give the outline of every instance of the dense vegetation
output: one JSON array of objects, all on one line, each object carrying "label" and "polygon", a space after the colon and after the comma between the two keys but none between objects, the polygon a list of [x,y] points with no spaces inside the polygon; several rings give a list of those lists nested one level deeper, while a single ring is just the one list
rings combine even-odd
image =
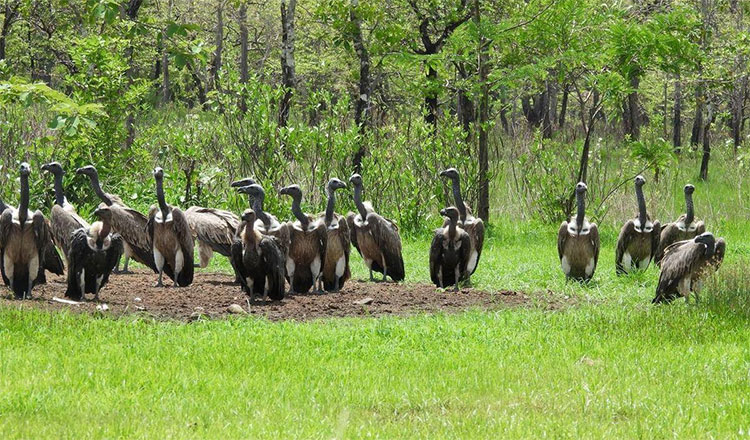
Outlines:
[{"label": "dense vegetation", "polygon": [[[152,202],[149,170],[157,163],[170,171],[168,196],[182,204],[225,205],[238,209],[245,203],[226,188],[232,177],[252,175],[273,189],[295,181],[307,189],[309,207],[321,207],[322,186],[329,176],[345,177],[361,167],[369,196],[407,231],[425,230],[448,197],[435,172],[451,164],[463,171],[470,203],[483,218],[511,213],[557,221],[570,209],[572,183],[579,179],[590,181],[592,214],[598,220],[607,212],[620,184],[643,170],[652,182],[662,180],[670,191],[690,179],[713,179],[713,164],[719,159],[729,181],[743,173],[749,51],[747,3],[734,0],[649,1],[509,0],[280,0],[272,2],[237,0],[170,0],[163,2],[136,0],[4,0],[0,7],[0,167],[0,196],[14,202],[16,167],[22,159],[37,165],[55,158],[71,169],[92,162],[99,167],[106,186],[143,210]],[[86,212],[96,202],[81,179],[68,172],[69,198]],[[34,183],[37,207],[51,204],[49,185],[37,176]],[[269,190],[269,209],[283,209]]]}]

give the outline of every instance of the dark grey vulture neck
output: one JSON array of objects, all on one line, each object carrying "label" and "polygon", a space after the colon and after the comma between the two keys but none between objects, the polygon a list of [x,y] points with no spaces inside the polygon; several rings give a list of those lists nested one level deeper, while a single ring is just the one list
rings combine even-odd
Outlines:
[{"label": "dark grey vulture neck", "polygon": [[29,188],[28,175],[24,174],[21,174],[20,179],[20,199],[18,217],[19,215],[19,222],[22,227],[26,223],[27,218],[29,203]]},{"label": "dark grey vulture neck", "polygon": [[694,218],[694,208],[693,204],[692,193],[688,192],[685,192],[686,211],[685,226],[689,225],[693,222]]},{"label": "dark grey vulture neck", "polygon": [[327,190],[327,194],[328,198],[325,213],[325,222],[326,226],[330,226],[333,220],[334,215],[335,203],[335,189],[330,186],[328,186]]},{"label": "dark grey vulture neck", "polygon": [[261,220],[266,228],[267,229],[271,228],[271,219],[269,215],[263,211],[264,199],[264,194],[260,194],[257,196],[249,196],[253,211],[255,211],[256,217]]},{"label": "dark grey vulture neck", "polygon": [[9,208],[8,207],[1,198],[0,200],[0,213],[2,213],[5,209]]},{"label": "dark grey vulture neck", "polygon": [[448,237],[451,241],[452,240],[456,237],[457,221],[459,219],[452,217],[448,217],[449,221],[448,233]]},{"label": "dark grey vulture neck", "polygon": [[292,195],[293,200],[292,203],[292,211],[294,215],[300,222],[303,230],[306,230],[309,224],[309,218],[302,212],[301,208],[301,204],[302,194],[296,193]]},{"label": "dark grey vulture neck", "polygon": [[647,213],[645,199],[643,192],[642,185],[636,185],[636,192],[638,207],[638,216],[641,227],[644,227],[647,221]]},{"label": "dark grey vulture neck", "polygon": [[577,208],[576,223],[579,231],[581,230],[584,222],[585,214],[584,193],[581,191],[577,191],[576,194],[577,204]]},{"label": "dark grey vulture neck", "polygon": [[90,183],[92,188],[97,195],[107,206],[112,206],[113,202],[109,195],[102,190],[98,177],[98,173],[93,173],[90,177]]},{"label": "dark grey vulture neck", "polygon": [[99,240],[103,240],[109,235],[111,231],[111,227],[110,220],[107,218],[103,218],[102,220],[101,218],[102,226],[102,227],[99,234]]},{"label": "dark grey vulture neck", "polygon": [[354,193],[353,198],[357,209],[361,217],[363,222],[366,220],[367,215],[367,211],[362,201],[362,185],[354,185]]},{"label": "dark grey vulture neck", "polygon": [[457,208],[459,212],[461,221],[464,222],[467,216],[467,212],[466,207],[462,198],[460,187],[460,180],[458,176],[452,180],[452,189],[455,202]]},{"label": "dark grey vulture neck", "polygon": [[65,203],[65,197],[63,187],[63,177],[62,173],[55,173],[54,176],[55,203],[60,206],[63,207]]},{"label": "dark grey vulture neck", "polygon": [[169,208],[166,203],[163,188],[163,177],[156,176],[156,191],[158,204],[160,209],[162,213],[162,218],[165,222],[168,215]]}]

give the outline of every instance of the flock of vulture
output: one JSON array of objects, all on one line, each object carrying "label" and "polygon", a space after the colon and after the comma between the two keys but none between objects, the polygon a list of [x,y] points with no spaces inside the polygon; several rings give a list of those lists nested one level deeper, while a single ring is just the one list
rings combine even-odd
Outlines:
[{"label": "flock of vulture", "polygon": [[[249,197],[250,207],[239,216],[224,210],[194,206],[184,211],[166,203],[163,187],[164,173],[160,167],[154,170],[156,202],[146,215],[127,206],[119,196],[102,191],[96,167],[86,166],[75,171],[88,177],[92,188],[102,202],[94,212],[97,221],[89,225],[66,199],[63,188],[63,167],[55,161],[41,167],[54,177],[55,202],[48,221],[40,211],[29,211],[29,164],[20,165],[20,197],[18,209],[0,203],[0,264],[3,280],[18,299],[30,298],[33,287],[45,282],[45,270],[62,276],[65,265],[56,248],[60,248],[68,265],[66,297],[82,301],[87,293],[98,298],[111,273],[127,273],[131,258],[158,273],[157,287],[162,287],[164,273],[180,288],[192,284],[195,266],[206,267],[215,251],[229,258],[238,284],[254,303],[256,296],[279,301],[288,293],[339,291],[350,277],[349,259],[351,244],[359,251],[372,276],[375,271],[398,282],[406,278],[398,225],[374,211],[371,203],[362,200],[363,182],[359,173],[350,177],[356,211],[343,216],[335,212],[336,191],[348,185],[335,177],[327,183],[327,205],[324,212],[313,216],[301,210],[303,192],[297,184],[282,188],[279,194],[291,197],[294,221],[282,222],[263,210],[265,190],[250,177],[230,185]],[[692,185],[685,185],[686,214],[663,228],[648,216],[643,191],[645,179],[639,175],[635,180],[639,214],[623,226],[617,242],[616,265],[617,274],[646,269],[652,260],[662,267],[655,302],[664,302],[699,291],[702,277],[719,266],[725,253],[725,242],[705,231],[704,223],[693,218]],[[446,221],[435,231],[430,250],[429,260],[431,280],[441,289],[468,281],[478,266],[484,239],[484,226],[462,199],[459,172],[453,167],[439,174],[451,181],[455,205],[439,211]],[[583,182],[576,185],[577,214],[561,225],[558,235],[558,248],[561,265],[566,277],[584,282],[592,279],[598,260],[600,244],[597,226],[585,217],[584,197],[587,187]],[[194,263],[194,244],[198,244],[199,265]],[[123,270],[119,269],[119,259],[124,255]]]}]

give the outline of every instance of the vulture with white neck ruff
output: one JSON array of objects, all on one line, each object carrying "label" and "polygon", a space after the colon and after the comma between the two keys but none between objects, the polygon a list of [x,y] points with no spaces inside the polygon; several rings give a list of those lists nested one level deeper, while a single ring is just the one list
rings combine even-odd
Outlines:
[{"label": "vulture with white neck ruff", "polygon": [[659,221],[652,221],[647,213],[643,187],[647,181],[640,175],[635,178],[635,187],[638,206],[638,214],[636,218],[630,220],[623,225],[618,238],[616,250],[616,274],[621,275],[636,270],[644,270],[648,267],[656,252],[659,245],[661,226]]},{"label": "vulture with white neck ruff", "polygon": [[282,300],[285,292],[285,259],[280,247],[274,237],[261,234],[255,227],[256,213],[251,209],[246,209],[242,215],[240,228],[232,246],[232,260],[238,274],[243,291],[254,301],[257,294],[263,296],[265,302],[269,296],[273,300]]},{"label": "vulture with white neck ruff", "polygon": [[441,210],[440,214],[448,218],[448,226],[436,230],[431,244],[429,262],[431,279],[437,287],[444,288],[450,285],[454,285],[454,291],[458,291],[459,282],[468,276],[468,264],[471,257],[471,241],[468,233],[458,226],[459,210],[453,206]]},{"label": "vulture with white neck ruff", "polygon": [[51,209],[50,222],[53,239],[62,252],[65,258],[68,259],[72,237],[73,233],[82,228],[89,229],[89,223],[78,215],[75,208],[67,200],[64,193],[63,184],[63,177],[65,172],[60,163],[56,162],[52,162],[42,166],[42,170],[46,171],[52,174],[54,178],[55,203]]},{"label": "vulture with white neck ruff", "polygon": [[150,239],[153,244],[153,256],[159,276],[156,287],[163,287],[163,273],[167,274],[174,282],[177,287],[184,287],[189,285],[193,282],[194,270],[194,245],[191,231],[185,215],[179,208],[167,205],[164,194],[163,185],[164,171],[158,166],[153,173],[156,183],[156,193],[158,205],[153,205],[149,211],[147,228]]},{"label": "vulture with white neck ruff", "polygon": [[343,216],[335,213],[335,191],[347,187],[346,183],[336,178],[331,178],[328,183],[326,189],[328,199],[325,212],[318,217],[324,222],[327,232],[327,242],[322,274],[323,286],[326,291],[339,292],[351,275],[349,266],[350,248],[350,233],[348,224]]},{"label": "vulture with white neck ruff", "polygon": [[584,196],[587,190],[586,183],[580,182],[576,185],[575,193],[577,202],[577,214],[561,224],[558,234],[558,252],[562,269],[567,278],[585,282],[592,278],[598,262],[600,243],[598,228],[595,223],[590,223],[585,216]]},{"label": "vulture with white neck ruff", "polygon": [[[455,168],[450,168],[441,172],[439,176],[449,178],[452,183],[452,191],[454,198],[455,206],[458,210],[459,214],[459,221],[458,225],[469,235],[471,242],[467,267],[467,280],[475,272],[481,256],[485,233],[484,224],[482,220],[473,216],[469,207],[463,200],[460,187],[460,176],[458,172]],[[443,225],[446,228],[449,224],[450,220],[446,220]]]},{"label": "vulture with white neck ruff", "polygon": [[289,224],[290,244],[286,261],[286,272],[291,288],[291,293],[305,293],[312,287],[314,292],[319,293],[323,292],[321,279],[323,262],[326,254],[327,236],[325,223],[303,213],[300,206],[303,194],[301,188],[297,185],[290,185],[280,190],[280,194],[292,197],[292,211],[297,220]]},{"label": "vulture with white neck ruff", "polygon": [[670,245],[679,241],[688,240],[692,239],[706,231],[705,222],[695,219],[694,214],[693,195],[695,188],[691,183],[684,186],[684,194],[686,206],[686,213],[682,215],[674,222],[666,225],[662,230],[659,245],[655,257],[656,264],[660,265],[666,249]]},{"label": "vulture with white neck ruff", "polygon": [[374,282],[373,271],[383,274],[383,282],[389,276],[395,281],[402,281],[405,277],[405,272],[402,254],[402,246],[398,228],[394,222],[376,213],[370,203],[362,201],[362,192],[363,188],[362,177],[358,174],[354,174],[349,178],[354,187],[354,201],[359,214],[350,212],[347,216],[347,222],[349,226],[351,241],[364,260],[370,272],[370,280]]}]

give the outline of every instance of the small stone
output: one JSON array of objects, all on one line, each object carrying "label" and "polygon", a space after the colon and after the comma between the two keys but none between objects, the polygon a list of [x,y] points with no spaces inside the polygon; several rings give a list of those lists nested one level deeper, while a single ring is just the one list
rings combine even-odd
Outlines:
[{"label": "small stone", "polygon": [[143,300],[139,297],[135,297],[134,300],[136,302],[140,302]]},{"label": "small stone", "polygon": [[228,312],[234,314],[246,314],[247,312],[238,304],[231,304],[227,309]]},{"label": "small stone", "polygon": [[370,304],[375,300],[371,297],[367,297],[360,300],[354,301],[353,305],[365,305]]},{"label": "small stone", "polygon": [[106,303],[104,304],[100,304],[96,306],[96,310],[100,312],[104,312],[109,310],[109,308],[107,304]]},{"label": "small stone", "polygon": [[201,314],[205,312],[205,309],[202,307],[198,306],[194,308],[194,312],[197,313],[201,313]]}]

